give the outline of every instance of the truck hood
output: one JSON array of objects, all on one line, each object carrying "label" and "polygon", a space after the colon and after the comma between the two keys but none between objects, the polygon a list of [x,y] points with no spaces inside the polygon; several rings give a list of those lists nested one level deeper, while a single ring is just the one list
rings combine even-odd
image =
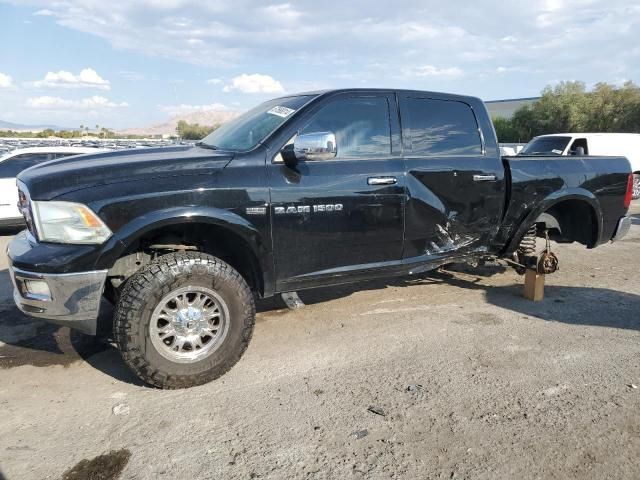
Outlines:
[{"label": "truck hood", "polygon": [[47,162],[25,170],[18,175],[18,180],[26,185],[33,200],[50,200],[69,192],[92,187],[130,181],[145,181],[151,178],[211,173],[224,168],[233,157],[233,153],[228,151],[219,151],[198,147],[179,146],[175,147],[145,148],[139,149],[80,155]]}]

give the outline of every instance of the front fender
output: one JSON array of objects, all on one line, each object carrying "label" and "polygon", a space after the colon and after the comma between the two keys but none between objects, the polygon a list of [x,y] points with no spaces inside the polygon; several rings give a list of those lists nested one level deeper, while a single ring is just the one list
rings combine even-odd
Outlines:
[{"label": "front fender", "polygon": [[172,207],[146,213],[131,220],[120,227],[104,245],[99,254],[95,266],[99,269],[109,269],[115,264],[116,260],[122,256],[129,247],[149,232],[160,229],[167,226],[193,224],[206,224],[222,227],[237,235],[244,240],[251,249],[258,261],[263,274],[265,294],[273,279],[273,265],[271,251],[268,243],[257,228],[245,218],[227,210],[210,207]]},{"label": "front fender", "polygon": [[579,186],[574,188],[567,188],[553,192],[546,197],[541,201],[524,218],[509,242],[504,252],[507,256],[512,253],[517,249],[521,239],[526,232],[541,215],[558,203],[569,200],[576,200],[583,201],[589,204],[596,218],[597,237],[597,243],[600,243],[600,239],[603,229],[603,216],[597,197],[591,192]]}]

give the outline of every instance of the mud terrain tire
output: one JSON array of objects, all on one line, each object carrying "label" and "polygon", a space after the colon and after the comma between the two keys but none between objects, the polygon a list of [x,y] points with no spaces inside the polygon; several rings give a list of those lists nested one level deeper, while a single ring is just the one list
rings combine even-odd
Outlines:
[{"label": "mud terrain tire", "polygon": [[[242,276],[228,264],[218,258],[198,252],[185,252],[165,255],[142,268],[127,281],[118,301],[114,317],[114,334],[115,340],[125,362],[137,376],[149,385],[166,389],[186,388],[207,383],[221,376],[239,361],[250,341],[255,323],[255,305],[252,293]],[[225,322],[224,335],[219,337],[205,322],[203,313],[198,318],[198,309],[189,307],[199,300],[189,290],[203,292],[202,297],[210,296],[209,305],[217,305]],[[208,347],[206,333],[203,341],[194,328],[187,330],[195,325],[205,325],[201,331],[209,332],[212,341],[217,338],[214,348]],[[181,353],[189,357],[189,348],[193,349],[192,355],[207,353],[203,358],[172,359],[172,348],[177,348],[176,355]],[[158,319],[158,311],[162,311],[159,317],[168,317],[166,311],[162,309],[161,303],[170,306],[173,320]],[[183,342],[176,347],[169,345],[185,338],[194,338],[193,347]],[[163,328],[172,329],[175,324],[174,338],[163,337]],[[200,310],[210,316],[213,307],[204,307]],[[180,303],[171,303],[174,292]],[[153,342],[154,328],[157,336]],[[222,319],[215,320],[222,326]]]}]

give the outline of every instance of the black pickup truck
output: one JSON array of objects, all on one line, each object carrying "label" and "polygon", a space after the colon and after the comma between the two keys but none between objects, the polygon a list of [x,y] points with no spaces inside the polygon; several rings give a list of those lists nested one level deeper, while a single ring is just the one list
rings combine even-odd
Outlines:
[{"label": "black pickup truck", "polygon": [[[197,145],[83,155],[42,164],[19,174],[20,207],[29,229],[15,236],[8,249],[16,305],[25,313],[95,335],[102,298],[116,305],[112,333],[126,363],[147,383],[167,389],[203,384],[225,373],[240,359],[252,335],[255,313],[254,298],[386,276],[417,274],[450,262],[502,257],[524,269],[539,235],[560,242],[579,242],[589,248],[623,237],[629,228],[628,210],[632,182],[629,163],[624,157],[501,157],[493,126],[481,99],[421,91],[343,89],[294,95],[267,101],[214,131]],[[554,270],[553,261],[540,267]]]}]

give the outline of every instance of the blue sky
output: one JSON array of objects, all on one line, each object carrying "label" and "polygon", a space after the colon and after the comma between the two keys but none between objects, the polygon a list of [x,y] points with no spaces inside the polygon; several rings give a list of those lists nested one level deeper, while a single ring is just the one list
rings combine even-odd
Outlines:
[{"label": "blue sky", "polygon": [[270,2],[253,0],[32,0],[0,1],[0,120],[22,123],[54,123],[61,126],[96,125],[118,128],[142,126],[164,121],[173,114],[208,109],[244,110],[263,100],[287,93],[331,87],[392,87],[436,90],[476,95],[488,99],[536,96],[544,86],[563,80],[584,80],[589,86],[601,80],[614,83],[640,79],[640,5],[626,0],[528,0],[468,2],[425,0],[398,1],[392,4],[378,0]]}]

